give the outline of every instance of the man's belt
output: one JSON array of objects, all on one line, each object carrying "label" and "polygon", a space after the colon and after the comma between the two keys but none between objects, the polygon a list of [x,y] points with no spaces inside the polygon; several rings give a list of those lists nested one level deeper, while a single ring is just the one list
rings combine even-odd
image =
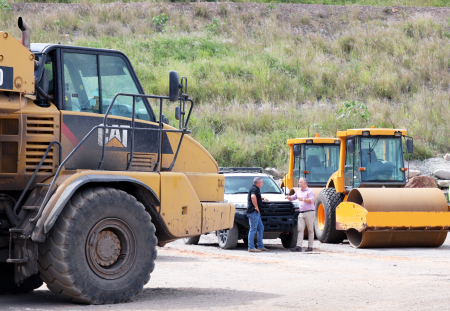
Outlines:
[{"label": "man's belt", "polygon": [[313,210],[309,210],[305,211],[300,211],[300,213],[313,212],[315,211]]}]

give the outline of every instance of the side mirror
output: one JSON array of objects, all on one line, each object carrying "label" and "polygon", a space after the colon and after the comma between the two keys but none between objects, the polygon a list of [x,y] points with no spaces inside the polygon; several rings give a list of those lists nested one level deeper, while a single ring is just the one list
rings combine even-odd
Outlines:
[{"label": "side mirror", "polygon": [[180,120],[181,118],[181,110],[179,106],[176,106],[175,109],[175,118],[176,120]]},{"label": "side mirror", "polygon": [[351,139],[347,140],[347,152],[352,153],[356,152],[355,151],[355,146],[354,139]]},{"label": "side mirror", "polygon": [[406,144],[406,148],[408,153],[413,153],[413,140],[411,139],[407,139]]},{"label": "side mirror", "polygon": [[282,190],[284,195],[288,195],[289,193],[289,189],[287,187],[283,187],[281,188]]},{"label": "side mirror", "polygon": [[295,157],[301,156],[300,155],[300,145],[294,145],[293,148],[293,152]]},{"label": "side mirror", "polygon": [[169,121],[167,117],[163,114],[161,119],[163,119],[161,121],[166,124],[169,125]]},{"label": "side mirror", "polygon": [[169,100],[173,102],[177,101],[179,98],[179,94],[180,84],[178,72],[174,71],[170,71],[169,78]]}]

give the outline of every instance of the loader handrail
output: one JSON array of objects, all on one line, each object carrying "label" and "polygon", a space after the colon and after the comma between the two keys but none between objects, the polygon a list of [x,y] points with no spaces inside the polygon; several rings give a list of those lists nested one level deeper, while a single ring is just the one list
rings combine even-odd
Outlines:
[{"label": "loader handrail", "polygon": [[[169,99],[169,97],[152,95],[121,93],[117,93],[114,97],[105,115],[103,124],[93,127],[78,144],[60,164],[51,183],[37,214],[34,218],[30,218],[30,222],[36,222],[41,216],[44,208],[48,201],[53,188],[62,168],[80,147],[91,135],[96,129],[103,128],[103,141],[102,156],[97,169],[100,170],[103,162],[105,151],[106,129],[123,129],[123,127],[115,126],[108,126],[106,123],[108,115],[117,97],[122,95],[125,96],[133,96],[132,128],[131,126],[132,133],[131,152],[130,161],[128,162],[126,170],[130,169],[133,152],[134,138],[134,130],[145,131],[159,131],[158,161],[155,164],[154,171],[158,171],[162,147],[161,145],[162,141],[162,132],[180,133],[182,134],[173,160],[170,166],[167,170],[169,171],[172,169],[178,154],[184,134],[190,134],[191,131],[186,130],[189,119],[194,103],[191,99],[187,98],[187,95],[183,94],[179,101],[189,101],[191,104],[186,123],[182,130],[171,130],[162,128],[162,113],[163,99]],[[160,99],[160,113],[159,126],[157,129],[153,128],[135,128],[135,97],[151,98]]]}]

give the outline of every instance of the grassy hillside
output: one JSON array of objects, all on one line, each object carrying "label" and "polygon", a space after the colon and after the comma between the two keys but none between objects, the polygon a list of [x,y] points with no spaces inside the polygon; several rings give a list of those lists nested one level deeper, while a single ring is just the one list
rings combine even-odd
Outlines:
[{"label": "grassy hillside", "polygon": [[[415,139],[416,158],[423,158],[450,151],[449,142],[450,75],[449,71],[450,51],[450,9],[437,9],[346,7],[311,5],[209,3],[179,4],[117,3],[98,5],[13,4],[11,9],[0,9],[0,27],[19,37],[16,21],[18,16],[23,16],[33,29],[32,42],[58,42],[75,45],[119,49],[129,56],[147,93],[166,94],[168,87],[168,72],[173,68],[189,78],[189,92],[198,103],[191,125],[194,135],[212,154],[221,166],[236,165],[276,166],[284,170],[287,162],[286,139],[319,132],[321,136],[332,135],[339,129],[367,126],[398,127],[406,128]],[[168,106],[165,112],[171,118],[173,107]]]}]

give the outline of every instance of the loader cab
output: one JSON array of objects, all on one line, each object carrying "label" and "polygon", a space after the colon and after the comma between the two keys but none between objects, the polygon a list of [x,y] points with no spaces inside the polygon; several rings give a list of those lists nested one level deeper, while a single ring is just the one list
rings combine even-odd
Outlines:
[{"label": "loader cab", "polygon": [[363,135],[356,135],[347,137],[346,144],[345,169],[345,184],[346,190],[359,187],[397,187],[406,185],[403,151],[402,136],[400,132],[396,132],[395,135],[370,135],[370,131],[363,131]]},{"label": "loader cab", "polygon": [[339,157],[340,149],[339,140],[336,140],[336,144],[332,138],[330,143],[314,143],[313,139],[306,139],[305,143],[297,144],[293,146],[294,159],[293,180],[293,186],[297,187],[299,178],[303,177],[307,178],[309,187],[325,187],[328,180],[331,175],[338,170],[339,164]]},{"label": "loader cab", "polygon": [[[43,44],[31,44],[31,50],[35,54],[38,65],[35,74],[37,84],[43,92],[37,91],[35,104],[45,107],[50,101],[60,110],[84,113],[104,114],[116,93],[145,94],[143,89],[129,60],[124,54],[118,51],[68,46]],[[118,98],[109,114],[129,118],[132,118],[132,97],[122,97]],[[136,98],[136,119],[155,122],[156,118],[147,98]]]}]

